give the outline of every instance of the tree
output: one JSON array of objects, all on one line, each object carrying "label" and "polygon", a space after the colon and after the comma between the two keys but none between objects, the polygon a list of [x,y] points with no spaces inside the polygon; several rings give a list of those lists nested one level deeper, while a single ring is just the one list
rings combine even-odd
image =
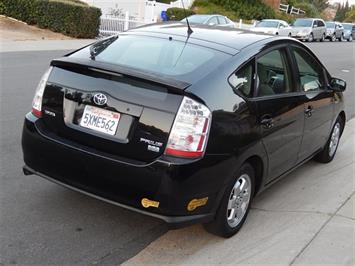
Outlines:
[{"label": "tree", "polygon": [[339,5],[335,18],[336,21],[340,21],[340,22],[344,21],[347,15],[347,13],[351,11],[351,9],[348,1],[346,1],[346,3],[342,5]]}]

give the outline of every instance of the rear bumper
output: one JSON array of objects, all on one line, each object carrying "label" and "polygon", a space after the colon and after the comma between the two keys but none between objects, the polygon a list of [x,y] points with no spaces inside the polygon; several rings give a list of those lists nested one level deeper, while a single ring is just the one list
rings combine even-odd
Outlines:
[{"label": "rear bumper", "polygon": [[[43,135],[36,125],[39,121],[30,114],[26,116],[23,130],[22,143],[25,165],[24,170],[25,174],[35,174],[71,189],[130,210],[154,217],[165,221],[173,228],[212,220],[228,181],[224,176],[228,176],[228,166],[231,162],[227,156],[205,156],[202,160],[185,164],[175,165],[161,161],[156,161],[152,163],[135,165],[108,159],[76,147],[71,147],[70,143],[61,143],[62,140],[55,140]],[[186,208],[192,199],[200,199],[208,197],[208,203],[191,211]],[[160,206],[146,208],[142,206],[142,198],[158,202]]]},{"label": "rear bumper", "polygon": [[200,223],[207,222],[212,220],[214,215],[213,213],[202,214],[198,215],[182,216],[167,216],[154,213],[142,210],[110,200],[94,194],[88,192],[62,182],[56,179],[50,177],[46,175],[35,171],[27,166],[24,166],[23,169],[25,175],[33,174],[44,178],[50,181],[62,186],[81,193],[86,195],[100,200],[126,209],[143,214],[149,216],[162,220],[170,225],[170,228],[178,228],[192,224],[196,223]]}]

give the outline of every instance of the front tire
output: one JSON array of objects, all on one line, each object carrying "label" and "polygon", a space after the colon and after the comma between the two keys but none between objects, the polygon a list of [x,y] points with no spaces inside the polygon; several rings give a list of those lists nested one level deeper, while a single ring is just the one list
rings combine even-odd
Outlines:
[{"label": "front tire", "polygon": [[320,42],[324,42],[325,40],[325,34],[323,34],[321,40],[320,38]]},{"label": "front tire", "polygon": [[322,151],[318,154],[316,155],[315,160],[322,163],[327,163],[331,162],[334,158],[336,154],[337,149],[339,145],[340,140],[344,126],[344,123],[340,117],[338,117],[332,130],[328,140],[325,146]]},{"label": "front tire", "polygon": [[236,176],[231,184],[227,188],[223,196],[215,217],[213,221],[204,225],[205,229],[209,232],[222,237],[228,238],[236,234],[242,227],[246,219],[250,209],[252,199],[254,194],[255,172],[253,168],[249,163],[245,163],[236,174]]},{"label": "front tire", "polygon": [[314,38],[313,33],[311,33],[308,38],[308,42],[313,42],[314,40]]}]

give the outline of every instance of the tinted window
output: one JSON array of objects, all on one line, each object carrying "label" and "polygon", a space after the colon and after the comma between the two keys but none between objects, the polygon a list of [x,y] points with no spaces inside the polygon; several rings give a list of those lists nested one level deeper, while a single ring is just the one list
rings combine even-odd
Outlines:
[{"label": "tinted window", "polygon": [[325,25],[323,21],[319,20],[318,21],[318,27],[324,27]]},{"label": "tinted window", "polygon": [[286,57],[284,50],[274,50],[261,57],[257,61],[258,90],[258,96],[263,96],[279,94],[287,93],[292,91],[290,83],[290,73]]},{"label": "tinted window", "polygon": [[[144,72],[157,74],[160,76],[166,76],[191,83],[195,80],[199,80],[210,72],[231,56],[222,52],[193,44],[167,39],[169,38],[155,38],[151,37],[121,34],[115,41],[104,47],[97,46],[97,54],[95,58],[96,62],[103,62],[136,69]],[[83,57],[90,58],[90,48],[88,47],[72,55],[75,57]]]},{"label": "tinted window", "polygon": [[208,24],[211,25],[218,25],[218,22],[217,17],[212,17],[212,18],[208,20]]},{"label": "tinted window", "polygon": [[253,64],[255,63],[250,63],[245,66],[239,70],[229,78],[229,81],[231,85],[243,95],[247,97],[251,97],[252,95],[253,72]]},{"label": "tinted window", "polygon": [[298,66],[300,78],[300,82],[303,90],[307,92],[308,91],[315,91],[320,89],[324,86],[323,70],[321,66],[312,56],[302,49],[298,48],[293,48],[296,61]]}]

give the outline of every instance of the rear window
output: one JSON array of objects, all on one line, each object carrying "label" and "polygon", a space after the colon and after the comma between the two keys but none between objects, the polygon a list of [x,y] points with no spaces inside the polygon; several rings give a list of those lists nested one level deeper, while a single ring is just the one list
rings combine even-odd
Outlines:
[{"label": "rear window", "polygon": [[262,27],[273,28],[277,28],[279,23],[280,22],[274,21],[262,21],[255,26],[257,27]]},{"label": "rear window", "polygon": [[[114,64],[139,70],[145,72],[149,72],[157,74],[161,76],[166,76],[190,83],[198,79],[214,70],[231,55],[212,49],[192,44],[174,40],[152,37],[132,35],[121,35],[115,41],[96,49],[95,61]],[[72,55],[72,56],[90,58],[90,48],[88,47]]]},{"label": "rear window", "polygon": [[326,22],[326,27],[329,28],[334,28],[335,27],[335,23],[333,22]]},{"label": "rear window", "polygon": [[298,27],[312,27],[312,20],[301,19],[297,19],[294,23],[293,26]]}]

